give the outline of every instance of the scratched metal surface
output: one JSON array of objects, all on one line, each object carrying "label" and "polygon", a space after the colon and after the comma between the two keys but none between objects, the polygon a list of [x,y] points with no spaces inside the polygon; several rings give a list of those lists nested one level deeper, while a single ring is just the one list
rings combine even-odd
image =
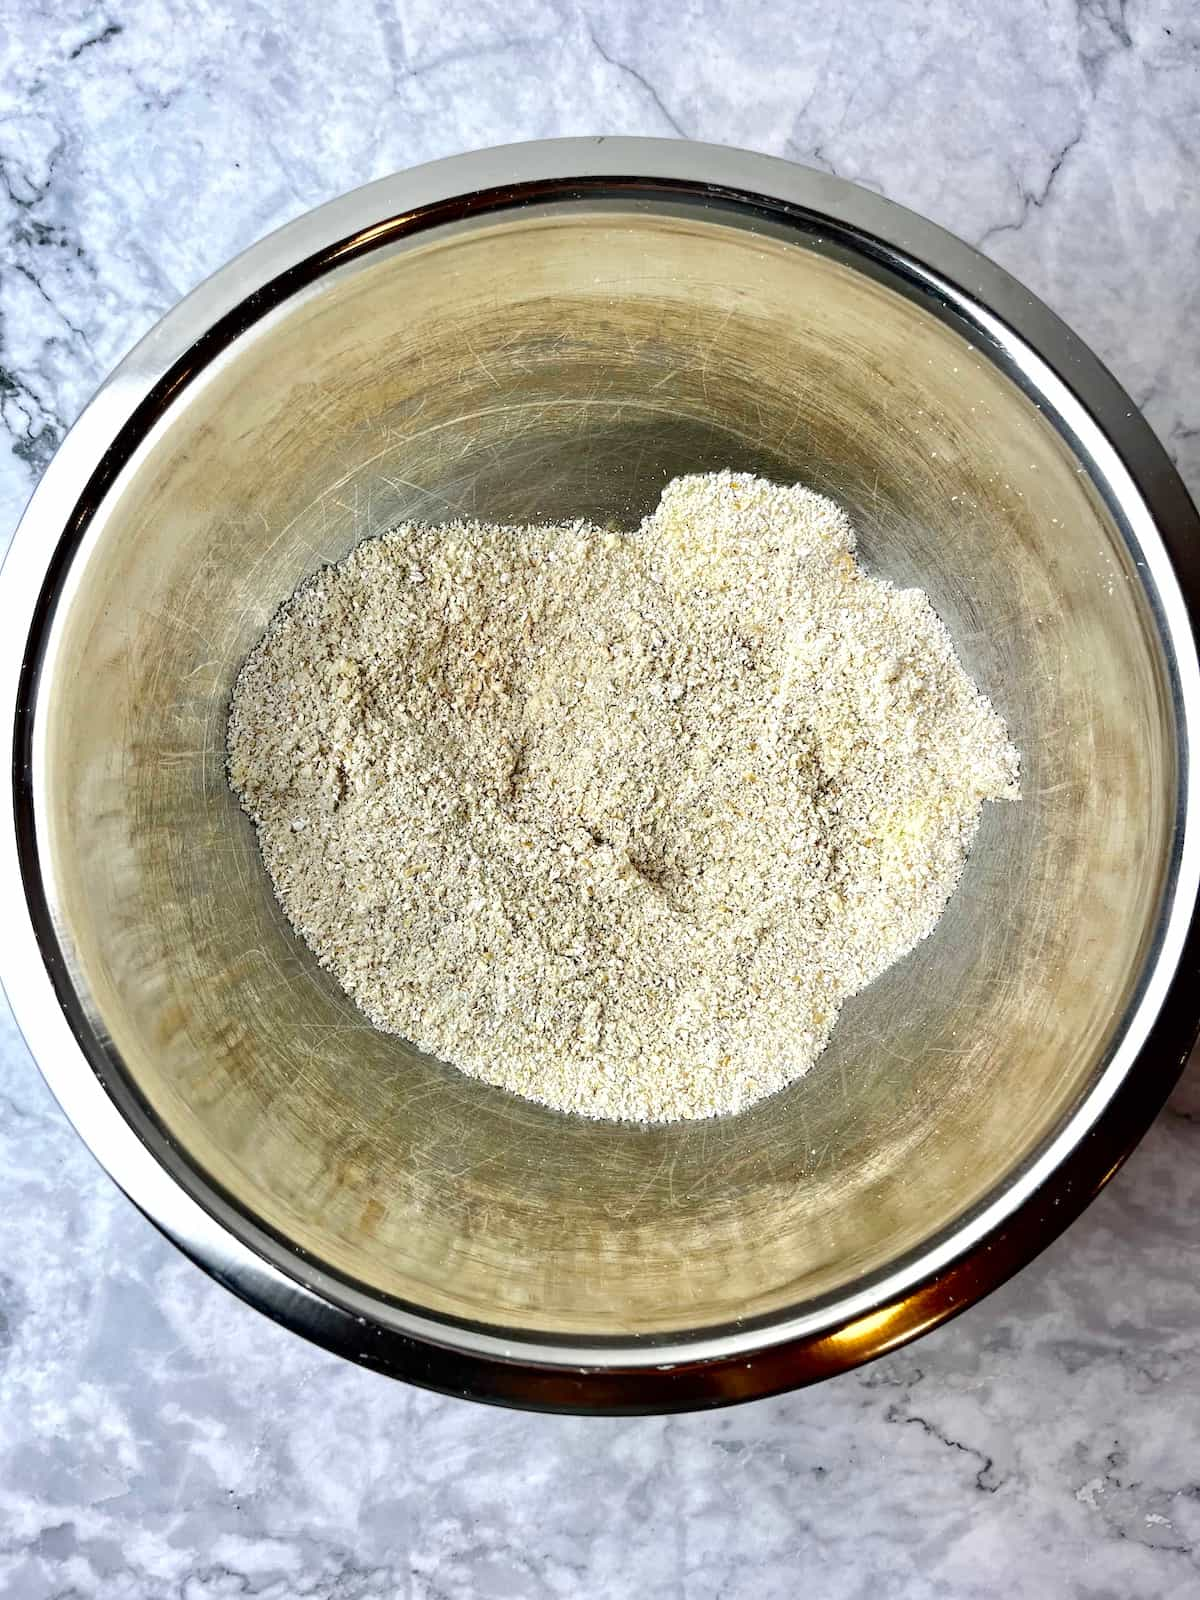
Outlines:
[{"label": "scratched metal surface", "polygon": [[[53,686],[58,711],[47,753],[53,853],[78,972],[139,1087],[174,1136],[230,1194],[324,1263],[431,1311],[554,1331],[610,1334],[695,1327],[813,1302],[948,1226],[1021,1160],[1094,1078],[1145,945],[1170,847],[1174,763],[1160,664],[1128,557],[1104,511],[1049,425],[998,371],[915,304],[824,255],[680,210],[673,217],[576,208],[570,221],[529,214],[436,236],[347,270],[242,340],[162,424],[106,516],[65,615]],[[674,473],[724,466],[804,479],[848,505],[872,569],[926,588],[1023,752],[1024,800],[989,812],[962,888],[934,938],[847,1008],[829,1051],[806,1080],[735,1121],[653,1130],[576,1123],[505,1097],[371,1030],[287,929],[223,774],[224,717],[236,668],[272,611],[312,569],[401,518],[585,516],[634,524]]]}]

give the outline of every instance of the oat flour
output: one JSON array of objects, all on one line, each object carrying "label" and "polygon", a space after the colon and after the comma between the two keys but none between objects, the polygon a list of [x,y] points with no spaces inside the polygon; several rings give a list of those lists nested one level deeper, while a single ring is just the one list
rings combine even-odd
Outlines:
[{"label": "oat flour", "polygon": [[265,862],[286,915],[372,1021],[478,1077],[552,1107],[590,1117],[665,1121],[738,1111],[803,1074],[826,1044],[842,1004],[931,932],[959,877],[985,800],[1016,796],[1018,759],[1000,719],[959,666],[949,637],[922,591],[896,589],[859,569],[852,527],[836,504],[809,491],[727,472],[676,479],[639,530],[614,534],[589,526],[406,525],[360,544],[342,564],[321,570],[282,606],[236,682],[228,738],[230,780],[256,825]]}]

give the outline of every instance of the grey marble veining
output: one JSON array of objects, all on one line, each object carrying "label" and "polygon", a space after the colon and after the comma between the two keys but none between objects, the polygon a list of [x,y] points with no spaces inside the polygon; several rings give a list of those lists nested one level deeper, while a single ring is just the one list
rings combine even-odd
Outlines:
[{"label": "grey marble veining", "polygon": [[[953,1324],[890,1359],[809,1392],[720,1414],[664,1420],[572,1420],[493,1412],[390,1384],[314,1350],[240,1305],[175,1254],[100,1173],[56,1109],[7,1017],[0,1026],[0,1595],[26,1600],[233,1600],[594,1596],[781,1597],[1182,1597],[1200,1594],[1200,1080],[1195,1066],[1129,1165],[1081,1221],[1018,1279]],[[173,300],[260,234],[344,189],[393,169],[471,146],[562,133],[633,132],[706,138],[785,154],[865,183],[944,222],[1021,275],[1098,349],[1148,412],[1196,493],[1200,488],[1200,13],[1190,0],[863,0],[855,6],[796,1],[576,4],[561,0],[412,0],[338,5],[289,0],[0,0],[0,540],[7,537],[39,469],[104,372]]]}]

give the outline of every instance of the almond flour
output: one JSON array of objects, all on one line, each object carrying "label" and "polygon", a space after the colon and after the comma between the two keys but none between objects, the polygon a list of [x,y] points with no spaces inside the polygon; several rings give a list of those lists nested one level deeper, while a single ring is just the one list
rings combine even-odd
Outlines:
[{"label": "almond flour", "polygon": [[857,566],[853,528],[836,504],[806,489],[724,472],[675,480],[638,531],[614,533],[587,526],[406,525],[360,544],[344,562],[316,573],[280,610],[247,661],[234,690],[228,737],[230,781],[253,820],[276,893],[289,919],[372,1022],[480,1079],[560,1110],[595,1118],[667,1121],[736,1112],[798,1078],[823,1050],[843,1003],[931,933],[961,873],[985,800],[1016,796],[1018,759],[1000,719],[958,664],[950,638],[921,591],[896,589]]}]

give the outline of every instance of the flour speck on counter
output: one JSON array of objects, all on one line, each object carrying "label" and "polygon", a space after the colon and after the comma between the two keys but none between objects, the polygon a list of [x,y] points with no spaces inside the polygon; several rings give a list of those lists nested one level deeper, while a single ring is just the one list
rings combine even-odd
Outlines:
[{"label": "flour speck on counter", "polygon": [[639,529],[614,534],[588,525],[405,525],[360,544],[342,563],[319,571],[282,607],[248,658],[235,687],[228,734],[229,778],[254,822],[276,894],[294,926],[373,1022],[483,1080],[560,1110],[595,1118],[666,1121],[736,1112],[802,1075],[826,1045],[842,1004],[932,931],[961,874],[985,801],[1017,796],[1018,759],[999,717],[967,676],[925,594],[870,577],[855,561],[855,533],[839,506],[807,489],[726,472],[675,479]]}]

